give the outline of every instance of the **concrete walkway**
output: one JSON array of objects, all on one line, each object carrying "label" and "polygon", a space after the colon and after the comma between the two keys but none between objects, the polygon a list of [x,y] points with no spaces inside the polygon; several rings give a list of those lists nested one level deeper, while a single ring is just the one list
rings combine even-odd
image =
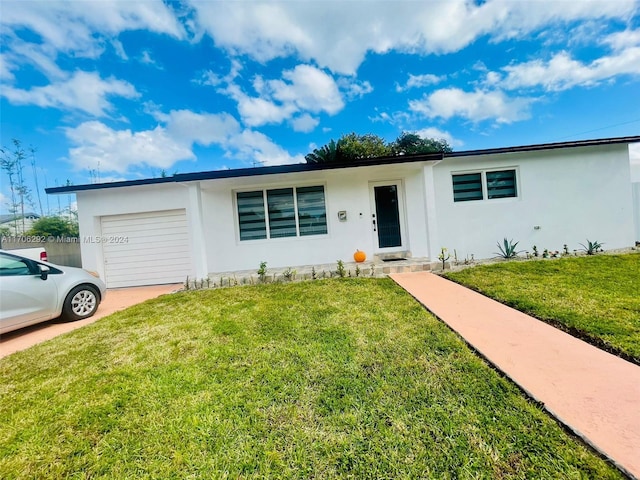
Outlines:
[{"label": "concrete walkway", "polygon": [[124,309],[152,298],[179,290],[183,284],[167,284],[150,286],[108,289],[105,297],[101,303],[95,315],[87,319],[70,322],[65,322],[55,319],[1,335],[0,340],[0,358],[4,357],[50,339],[67,332],[83,327],[117,311]]},{"label": "concrete walkway", "polygon": [[542,403],[551,414],[618,466],[622,471],[633,478],[640,479],[640,367],[588,344],[540,321],[436,275],[426,272],[391,274],[391,278],[461,336],[496,367],[510,378],[533,398]]}]

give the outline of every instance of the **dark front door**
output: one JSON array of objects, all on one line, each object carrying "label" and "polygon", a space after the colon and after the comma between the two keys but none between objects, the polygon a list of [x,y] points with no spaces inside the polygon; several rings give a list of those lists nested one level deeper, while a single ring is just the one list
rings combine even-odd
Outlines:
[{"label": "dark front door", "polygon": [[376,213],[374,218],[377,231],[378,241],[379,248],[398,247],[402,245],[400,223],[400,217],[398,201],[398,190],[397,185],[386,185],[382,186],[375,186],[374,191],[375,207]]}]

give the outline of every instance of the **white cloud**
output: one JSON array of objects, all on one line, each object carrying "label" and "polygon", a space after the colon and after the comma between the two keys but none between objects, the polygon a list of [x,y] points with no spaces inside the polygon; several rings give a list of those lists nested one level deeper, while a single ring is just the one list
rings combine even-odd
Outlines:
[{"label": "white cloud", "polygon": [[140,62],[144,64],[150,65],[157,66],[160,68],[156,61],[152,58],[150,53],[148,50],[144,50],[140,58]]},{"label": "white cloud", "polygon": [[412,2],[296,2],[281,1],[259,2],[212,2],[208,0],[190,0],[197,13],[197,22],[214,40],[216,44],[234,54],[246,54],[259,61],[264,62],[275,58],[296,55],[304,61],[312,60],[336,72],[353,75],[369,52],[382,54],[392,50],[403,52],[425,54],[433,53],[440,54],[458,51],[485,34],[496,40],[522,37],[538,30],[566,29],[568,23],[579,20],[599,21],[614,18],[626,20],[633,14],[638,5],[634,0],[553,2],[541,0],[518,2],[507,0],[488,0],[484,2],[474,2],[467,0],[452,0],[423,4]]},{"label": "white cloud", "polygon": [[278,104],[269,99],[248,96],[236,86],[232,86],[226,90],[238,103],[238,111],[241,116],[244,123],[249,126],[261,126],[267,124],[278,124],[291,117],[298,109],[292,104]]},{"label": "white cloud", "polygon": [[238,135],[231,138],[229,144],[229,148],[235,150],[234,154],[240,158],[252,160],[263,166],[271,166],[304,162],[304,155],[298,155],[293,156],[262,133],[252,130],[246,129]]},{"label": "white cloud", "polygon": [[[145,0],[130,2],[109,0],[72,2],[56,0],[3,0],[0,23],[3,33],[3,49],[8,59],[0,73],[3,80],[13,80],[13,72],[25,65],[32,65],[52,81],[52,85],[45,87],[35,87],[28,91],[9,88],[7,98],[13,98],[16,102],[33,103],[43,106],[55,106],[76,108],[92,113],[104,114],[104,100],[93,105],[89,104],[96,99],[95,95],[87,101],[77,98],[77,107],[56,101],[55,97],[62,95],[70,98],[74,92],[60,92],[67,80],[69,74],[57,66],[58,55],[64,54],[77,58],[97,58],[105,51],[105,45],[110,43],[119,57],[126,60],[127,56],[117,36],[124,31],[145,30],[182,39],[186,37],[186,32],[172,10],[161,0]],[[121,86],[111,82],[110,88],[115,88],[117,93]],[[28,40],[22,33],[28,30],[31,34]],[[94,81],[90,88],[96,86]]]},{"label": "white cloud", "polygon": [[242,64],[236,60],[231,60],[231,66],[229,72],[225,75],[221,75],[209,70],[202,73],[200,77],[192,80],[195,83],[202,85],[214,86],[215,87],[225,84],[231,84],[239,76],[242,69]]},{"label": "white cloud", "polygon": [[631,182],[640,182],[640,143],[629,144],[629,151],[631,174]]},{"label": "white cloud", "polygon": [[375,122],[382,122],[397,126],[404,129],[406,125],[411,123],[414,116],[406,111],[397,111],[390,114],[383,111],[381,112],[376,108],[376,112],[380,112],[374,115],[368,117],[370,121]]},{"label": "white cloud", "polygon": [[214,86],[215,87],[221,85],[224,81],[221,76],[209,70],[203,72],[201,76],[192,80],[192,82],[202,85]]},{"label": "white cloud", "polygon": [[636,30],[630,30],[628,29],[621,32],[617,32],[609,35],[605,38],[604,38],[602,43],[607,44],[614,50],[622,50],[626,48],[640,45],[640,29]]},{"label": "white cloud", "polygon": [[529,118],[529,106],[533,100],[526,98],[509,98],[502,92],[497,90],[491,91],[485,91],[477,90],[473,92],[467,92],[457,88],[439,89],[419,100],[413,100],[408,103],[411,111],[429,118],[438,118],[448,119],[454,117],[461,117],[476,122],[493,119],[498,123],[508,123]]},{"label": "white cloud", "polygon": [[13,60],[14,67],[24,63],[32,65],[42,72],[48,79],[63,79],[68,75],[63,70],[59,68],[51,54],[47,45],[36,45],[24,42],[14,42],[11,47],[8,54]]},{"label": "white cloud", "polygon": [[193,149],[194,144],[205,146],[217,146],[224,150],[227,156],[247,161],[253,161],[263,165],[275,165],[301,162],[305,158],[299,154],[293,156],[262,133],[241,128],[237,120],[227,113],[215,114],[194,112],[187,110],[175,110],[165,114],[156,111],[154,116],[161,123],[153,129],[135,132],[129,129],[116,130],[98,121],[85,122],[74,128],[66,128],[66,135],[72,146],[69,151],[69,160],[76,169],[94,169],[99,164],[101,172],[108,173],[125,174],[143,167],[167,169],[179,161],[196,159]]},{"label": "white cloud", "polygon": [[283,72],[282,76],[284,80],[271,80],[267,84],[273,98],[285,104],[290,103],[295,105],[299,111],[323,112],[334,114],[338,112],[345,106],[337,85],[332,77],[318,68],[308,65],[298,65],[294,69]]},{"label": "white cloud", "polygon": [[[259,97],[251,96],[246,93],[235,83],[231,83],[218,91],[232,97],[238,104],[238,111],[246,125],[253,127],[268,124],[278,124],[290,119],[296,115],[307,113],[325,113],[332,115],[338,112],[344,108],[344,102],[336,81],[330,75],[315,67],[307,65],[299,65],[290,70],[285,70],[282,74],[282,79],[266,80],[259,76],[253,79],[253,86]],[[214,75],[208,75],[205,81],[211,84],[220,84],[236,77],[233,72],[225,77]],[[306,126],[311,124],[306,120]]]},{"label": "white cloud", "polygon": [[169,7],[160,0],[145,0],[133,2],[115,1],[84,1],[71,4],[67,1],[45,0],[37,1],[3,0],[3,11],[0,22],[7,31],[13,31],[25,28],[31,29],[41,37],[41,43],[48,45],[57,52],[66,52],[81,56],[93,58],[102,51],[101,43],[104,36],[115,37],[123,31],[144,30],[171,35],[176,38],[185,38],[185,31]]},{"label": "white cloud", "polygon": [[294,118],[290,120],[294,131],[301,132],[309,132],[315,129],[315,127],[319,124],[319,120],[313,117],[307,113],[306,113]]},{"label": "white cloud", "polygon": [[409,77],[407,81],[404,85],[396,84],[396,91],[401,92],[413,88],[419,88],[436,84],[443,80],[445,77],[431,74],[427,74],[415,75],[409,74]]},{"label": "white cloud", "polygon": [[7,82],[14,80],[14,76],[12,72],[13,67],[10,59],[8,55],[0,52],[0,80]]},{"label": "white cloud", "polygon": [[439,129],[434,127],[430,127],[422,129],[415,132],[418,135],[423,138],[432,138],[438,140],[444,140],[452,147],[460,147],[464,145],[463,141],[455,138],[448,132]]},{"label": "white cloud", "polygon": [[364,96],[374,91],[373,87],[370,82],[366,81],[358,81],[351,77],[342,77],[337,80],[337,84],[340,88],[344,95],[347,100],[353,100]]},{"label": "white cloud", "polygon": [[12,104],[19,104],[36,105],[44,108],[49,107],[73,110],[79,110],[97,116],[103,116],[114,107],[107,99],[107,97],[116,96],[127,98],[138,98],[139,94],[133,86],[127,82],[113,78],[104,79],[100,78],[99,74],[80,71],[76,71],[67,79],[59,81],[40,87],[34,87],[29,90],[24,90],[12,87],[6,86],[0,91],[0,95],[5,96]]},{"label": "white cloud", "polygon": [[112,39],[111,42],[115,52],[118,57],[125,61],[129,60],[128,59],[128,55],[126,53],[122,44],[119,40],[115,39]]},{"label": "white cloud", "polygon": [[591,86],[619,75],[630,74],[640,75],[640,47],[629,47],[615,54],[608,56],[604,56],[586,64],[574,59],[566,52],[558,53],[548,61],[535,60],[517,65],[508,66],[503,69],[507,74],[503,79],[494,75],[488,79],[489,83],[508,89],[515,89],[541,87],[548,91],[561,91],[577,86]]},{"label": "white cloud", "polygon": [[208,146],[212,144],[224,144],[228,142],[230,137],[237,134],[240,130],[240,126],[236,119],[227,113],[214,114],[204,113],[197,113],[187,110],[174,110],[167,115],[165,120],[167,127],[168,134],[177,141],[186,144],[197,143],[204,146]]},{"label": "white cloud", "polygon": [[624,30],[606,36],[598,43],[609,46],[611,52],[587,63],[572,57],[568,51],[560,51],[547,60],[538,59],[504,67],[501,72],[487,71],[484,83],[498,88],[511,90],[533,88],[541,88],[547,91],[563,91],[577,86],[586,87],[593,86],[605,81],[610,81],[621,75],[640,75],[640,30]]},{"label": "white cloud", "polygon": [[137,132],[129,130],[115,130],[98,121],[88,121],[75,128],[67,128],[66,133],[67,137],[75,146],[69,150],[70,160],[77,169],[94,168],[99,163],[101,171],[125,174],[132,165],[143,165],[160,168],[168,168],[179,160],[188,160],[196,158],[188,145],[177,141],[168,134],[165,128],[159,126],[152,130]]}]

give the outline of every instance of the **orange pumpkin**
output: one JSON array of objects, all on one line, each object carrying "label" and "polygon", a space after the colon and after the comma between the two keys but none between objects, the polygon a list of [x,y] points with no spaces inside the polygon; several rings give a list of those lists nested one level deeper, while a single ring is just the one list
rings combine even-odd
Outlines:
[{"label": "orange pumpkin", "polygon": [[356,262],[361,263],[365,261],[366,260],[366,256],[365,252],[358,250],[356,250],[353,257]]}]

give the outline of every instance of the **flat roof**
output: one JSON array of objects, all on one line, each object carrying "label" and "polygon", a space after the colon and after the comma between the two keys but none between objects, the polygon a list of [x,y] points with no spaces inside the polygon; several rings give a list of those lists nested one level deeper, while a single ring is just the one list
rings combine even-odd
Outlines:
[{"label": "flat roof", "polygon": [[500,154],[604,145],[640,143],[640,136],[621,137],[563,142],[474,150],[393,156],[380,157],[361,159],[349,162],[335,162],[316,164],[301,163],[275,166],[217,170],[180,174],[165,177],[113,182],[50,187],[45,189],[47,194],[56,194],[112,188],[170,183],[177,183],[194,181],[291,173],[394,164],[430,161],[439,161],[449,158]]}]

